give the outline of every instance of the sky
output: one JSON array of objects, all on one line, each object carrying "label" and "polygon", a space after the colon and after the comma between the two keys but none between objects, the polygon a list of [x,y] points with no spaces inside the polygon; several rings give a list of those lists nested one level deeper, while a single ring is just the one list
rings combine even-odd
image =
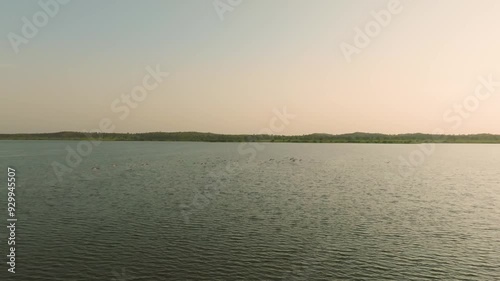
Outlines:
[{"label": "sky", "polygon": [[[448,134],[489,133],[500,134],[500,35],[500,1],[492,0],[244,0],[119,0],[64,0],[13,1],[1,0],[0,8],[0,133],[34,133],[68,131],[95,131],[103,119],[111,120],[115,132],[192,131],[239,134],[253,134],[269,127],[277,112],[286,112],[295,117],[272,133],[287,134],[373,132],[390,134],[419,132],[432,133],[439,129]],[[151,71],[163,75],[155,81]]]}]

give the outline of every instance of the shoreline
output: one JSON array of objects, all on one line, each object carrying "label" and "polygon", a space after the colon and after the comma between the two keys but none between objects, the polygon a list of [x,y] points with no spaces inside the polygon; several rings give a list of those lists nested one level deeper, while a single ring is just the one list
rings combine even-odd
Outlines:
[{"label": "shoreline", "polygon": [[421,144],[425,143],[456,144],[500,144],[500,135],[486,134],[456,135],[438,135],[417,133],[411,134],[401,134],[393,135],[373,133],[363,133],[359,132],[348,134],[333,135],[329,134],[287,135],[273,135],[259,134],[253,135],[245,134],[237,135],[191,132],[164,132],[142,133],[101,133],[95,132],[91,133],[75,132],[59,132],[55,133],[27,134],[0,134],[0,140],[11,140],[18,141],[22,140],[51,141],[83,141],[87,140],[100,141],[138,141],[193,142],[230,143],[247,143],[251,142],[268,143],[325,143],[372,144]]}]

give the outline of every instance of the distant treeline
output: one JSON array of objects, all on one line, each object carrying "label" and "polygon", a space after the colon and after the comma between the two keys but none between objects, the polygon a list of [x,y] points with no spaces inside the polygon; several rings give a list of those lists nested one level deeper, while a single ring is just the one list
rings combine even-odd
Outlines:
[{"label": "distant treeline", "polygon": [[393,135],[370,133],[357,133],[336,135],[326,134],[316,134],[289,136],[281,135],[231,135],[195,132],[172,132],[168,133],[164,132],[144,133],[131,134],[127,133],[92,133],[70,132],[60,132],[56,133],[32,134],[0,134],[0,140],[74,140],[95,139],[107,141],[184,141],[207,142],[281,142],[304,143],[500,143],[500,135],[485,134],[465,135],[449,135],[413,134],[403,134]]}]

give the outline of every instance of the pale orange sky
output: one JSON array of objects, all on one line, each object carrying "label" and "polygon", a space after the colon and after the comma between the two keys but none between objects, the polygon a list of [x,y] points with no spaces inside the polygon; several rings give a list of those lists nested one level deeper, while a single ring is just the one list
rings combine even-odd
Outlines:
[{"label": "pale orange sky", "polygon": [[[442,119],[445,113],[471,96],[480,83],[478,77],[492,75],[494,81],[500,81],[500,38],[497,34],[500,23],[500,1],[491,0],[401,1],[401,12],[392,16],[391,22],[348,62],[339,47],[343,42],[354,45],[355,27],[363,29],[373,18],[371,12],[386,9],[390,1],[266,0],[246,0],[225,14],[222,22],[211,1],[75,1],[67,4],[26,44],[21,45],[16,55],[8,38],[9,33],[21,34],[22,17],[32,18],[33,14],[41,10],[36,1],[5,1],[0,4],[0,33],[4,35],[0,44],[0,133],[74,131],[96,129],[102,117],[110,118],[116,126],[116,132],[197,131],[221,133],[255,133],[268,126],[274,108],[285,108],[296,116],[281,134],[370,132],[391,133],[431,132],[438,127],[450,134],[465,133],[500,133],[500,87],[488,98],[481,101],[457,127],[455,112],[447,113],[454,121]],[[170,75],[122,120],[111,108],[113,101],[142,83],[148,65],[154,68],[157,64]]]}]

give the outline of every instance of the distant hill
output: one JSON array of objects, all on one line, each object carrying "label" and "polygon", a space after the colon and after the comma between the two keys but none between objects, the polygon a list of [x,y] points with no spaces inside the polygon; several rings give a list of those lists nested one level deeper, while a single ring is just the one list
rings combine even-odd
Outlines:
[{"label": "distant hill", "polygon": [[58,132],[56,133],[30,134],[0,134],[0,140],[83,140],[91,138],[107,141],[185,141],[208,142],[286,142],[309,143],[500,143],[500,135],[485,134],[463,135],[437,135],[416,133],[414,134],[400,134],[394,135],[358,132],[354,133],[337,135],[316,133],[315,134],[290,136],[278,135],[231,135],[196,132],[162,132],[140,133],[133,134],[125,133],[93,133],[71,132]]}]

